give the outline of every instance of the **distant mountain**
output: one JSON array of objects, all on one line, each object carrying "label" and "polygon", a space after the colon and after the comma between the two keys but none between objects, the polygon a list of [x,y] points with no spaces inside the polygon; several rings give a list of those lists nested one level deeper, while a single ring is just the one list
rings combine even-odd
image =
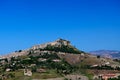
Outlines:
[{"label": "distant mountain", "polygon": [[120,59],[120,51],[114,50],[98,50],[96,51],[90,51],[89,53],[93,54],[94,55],[100,55],[100,56],[109,58]]}]

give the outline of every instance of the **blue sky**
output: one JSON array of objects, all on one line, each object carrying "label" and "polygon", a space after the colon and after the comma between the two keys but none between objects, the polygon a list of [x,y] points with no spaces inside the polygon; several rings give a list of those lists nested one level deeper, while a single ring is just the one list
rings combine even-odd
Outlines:
[{"label": "blue sky", "polygon": [[15,51],[15,50],[24,49],[28,48],[34,45],[56,40],[58,38],[63,38],[71,41],[73,45],[80,49],[80,50],[89,51],[102,49],[119,50],[120,50],[120,1],[118,0],[1,0],[0,3],[0,54],[4,54]]}]

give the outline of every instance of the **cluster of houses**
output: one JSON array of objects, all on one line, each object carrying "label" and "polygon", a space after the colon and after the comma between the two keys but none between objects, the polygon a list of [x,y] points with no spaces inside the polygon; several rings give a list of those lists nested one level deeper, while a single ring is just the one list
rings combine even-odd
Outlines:
[{"label": "cluster of houses", "polygon": [[[27,76],[32,76],[32,72],[31,69],[27,68],[25,68],[24,71],[24,75]],[[40,73],[44,73],[48,71],[44,68],[39,68],[35,70],[37,71],[36,72]]]},{"label": "cluster of houses", "polygon": [[118,78],[119,75],[120,77],[120,73],[110,73],[108,74],[102,74],[96,75],[92,78],[95,80],[99,79],[102,80],[108,80],[110,78]]},{"label": "cluster of houses", "polygon": [[53,42],[49,42],[44,44],[38,45],[33,46],[32,49],[34,50],[39,49],[43,49],[49,45],[53,46],[57,46],[66,45],[64,46],[69,45],[70,45],[70,41],[68,41],[63,39],[59,39]]}]

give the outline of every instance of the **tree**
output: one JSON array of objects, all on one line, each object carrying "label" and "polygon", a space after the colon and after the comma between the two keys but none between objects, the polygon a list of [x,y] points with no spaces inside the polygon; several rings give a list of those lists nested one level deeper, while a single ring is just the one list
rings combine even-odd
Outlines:
[{"label": "tree", "polygon": [[100,58],[100,55],[98,55],[97,58]]},{"label": "tree", "polygon": [[7,58],[3,60],[6,60],[4,61],[8,63],[8,59]]},{"label": "tree", "polygon": [[17,51],[20,52],[22,52],[22,50]]},{"label": "tree", "polygon": [[33,67],[32,68],[32,72],[36,72],[37,71],[37,67],[35,66]]}]

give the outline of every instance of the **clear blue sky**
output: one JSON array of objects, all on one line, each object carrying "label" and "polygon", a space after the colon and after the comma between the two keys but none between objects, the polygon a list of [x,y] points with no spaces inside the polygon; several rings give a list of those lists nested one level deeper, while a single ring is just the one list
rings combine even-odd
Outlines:
[{"label": "clear blue sky", "polygon": [[4,54],[10,52],[21,49],[25,49],[30,47],[34,45],[35,44],[39,44],[47,42],[56,40],[58,38],[63,38],[71,41],[73,45],[74,45],[81,50],[88,51],[96,50],[101,49],[120,50],[120,0],[0,0],[0,54]]}]

